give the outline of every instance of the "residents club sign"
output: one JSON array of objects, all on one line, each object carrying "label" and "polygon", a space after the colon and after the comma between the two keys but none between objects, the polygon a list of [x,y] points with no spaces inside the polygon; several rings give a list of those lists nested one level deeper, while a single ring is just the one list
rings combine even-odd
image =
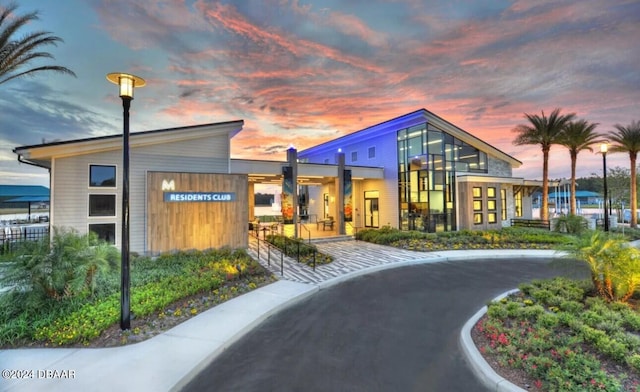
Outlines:
[{"label": "residents club sign", "polygon": [[226,202],[235,201],[236,197],[235,192],[164,192],[164,201],[167,202]]}]

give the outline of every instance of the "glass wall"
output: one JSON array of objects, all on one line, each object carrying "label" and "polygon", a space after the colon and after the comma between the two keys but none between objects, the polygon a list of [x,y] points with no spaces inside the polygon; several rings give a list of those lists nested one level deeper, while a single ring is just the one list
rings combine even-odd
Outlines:
[{"label": "glass wall", "polygon": [[424,123],[410,128],[399,130],[397,134],[398,148],[398,162],[400,225],[401,230],[416,230],[432,232],[441,231],[455,231],[455,175],[460,172],[487,173],[487,158],[486,154],[429,124]]}]

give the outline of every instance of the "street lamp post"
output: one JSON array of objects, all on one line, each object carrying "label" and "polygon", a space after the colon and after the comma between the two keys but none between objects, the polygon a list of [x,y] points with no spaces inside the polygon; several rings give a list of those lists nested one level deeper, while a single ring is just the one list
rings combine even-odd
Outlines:
[{"label": "street lamp post", "polygon": [[129,258],[130,254],[129,239],[129,133],[129,111],[131,102],[133,99],[133,91],[135,87],[143,87],[146,83],[143,79],[133,75],[124,73],[109,73],[106,78],[111,82],[119,86],[119,94],[123,103],[123,157],[122,174],[123,178],[122,197],[122,216],[121,239],[121,311],[120,324],[121,330],[126,330],[130,329],[130,283]]},{"label": "street lamp post", "polygon": [[608,191],[607,187],[606,162],[606,156],[608,149],[608,143],[601,143],[600,150],[602,154],[603,160],[603,180],[604,196],[603,200],[604,214],[604,231],[607,232],[609,231],[609,212],[607,207]]}]

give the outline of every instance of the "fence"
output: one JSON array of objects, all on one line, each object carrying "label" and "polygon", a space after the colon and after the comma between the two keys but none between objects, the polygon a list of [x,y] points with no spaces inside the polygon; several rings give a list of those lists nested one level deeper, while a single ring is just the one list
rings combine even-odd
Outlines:
[{"label": "fence", "polygon": [[4,228],[0,228],[0,252],[5,252],[11,249],[20,242],[29,241],[36,241],[45,238],[49,238],[49,226],[5,226]]}]

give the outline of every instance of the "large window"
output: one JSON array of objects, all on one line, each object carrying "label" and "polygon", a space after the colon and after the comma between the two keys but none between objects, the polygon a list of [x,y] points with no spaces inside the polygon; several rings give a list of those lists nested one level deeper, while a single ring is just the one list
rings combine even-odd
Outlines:
[{"label": "large window", "polygon": [[507,220],[507,206],[506,193],[506,189],[502,189],[500,190],[501,196],[501,218],[503,221]]},{"label": "large window", "polygon": [[517,191],[514,196],[515,208],[515,216],[518,217],[522,217],[523,215],[522,202],[522,191]]},{"label": "large window", "polygon": [[[460,150],[464,143],[432,124],[423,123],[407,128],[398,130],[397,135],[398,151],[398,178],[400,219],[399,227],[404,230],[419,230],[432,232],[456,230],[455,203],[455,184],[456,172],[463,171],[470,171],[469,164],[465,162],[459,169],[456,163],[460,163]],[[469,146],[468,155],[474,155],[474,159],[467,157],[478,166],[479,156],[473,148]]]},{"label": "large window", "polygon": [[97,234],[98,238],[108,242],[112,244],[116,244],[115,237],[116,239],[115,230],[115,223],[101,223],[99,224],[89,224],[89,231],[93,232]]},{"label": "large window", "polygon": [[113,194],[89,194],[89,217],[104,217],[106,216],[113,217],[116,215],[116,196]]},{"label": "large window", "polygon": [[116,187],[116,167],[112,165],[90,165],[89,172],[89,187]]}]

